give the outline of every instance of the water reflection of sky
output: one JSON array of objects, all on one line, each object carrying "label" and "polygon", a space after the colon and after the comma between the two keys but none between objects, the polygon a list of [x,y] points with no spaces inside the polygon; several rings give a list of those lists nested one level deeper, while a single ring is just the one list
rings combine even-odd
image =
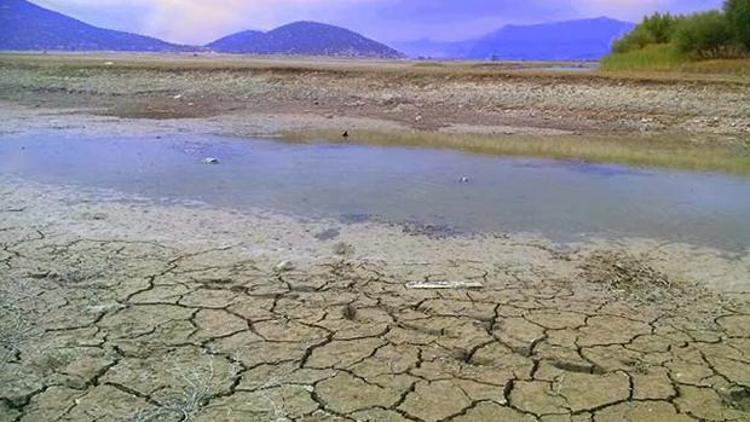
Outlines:
[{"label": "water reflection of sky", "polygon": [[[167,201],[198,200],[219,206],[272,208],[308,216],[373,216],[392,221],[411,221],[452,226],[467,230],[536,231],[560,240],[574,239],[584,235],[643,236],[690,242],[734,249],[750,247],[750,179],[714,174],[635,169],[621,166],[540,160],[499,158],[448,151],[339,145],[296,145],[264,141],[178,136],[159,139],[80,139],[55,133],[30,136],[10,136],[0,140],[0,175],[10,174],[51,183],[72,183],[94,187],[106,187]],[[220,165],[205,165],[201,161],[206,157],[219,157]],[[471,179],[469,184],[457,183],[463,175]]]}]

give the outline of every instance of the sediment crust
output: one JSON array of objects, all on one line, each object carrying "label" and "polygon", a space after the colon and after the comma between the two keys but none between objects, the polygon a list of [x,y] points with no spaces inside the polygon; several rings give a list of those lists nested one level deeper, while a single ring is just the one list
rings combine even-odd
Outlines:
[{"label": "sediment crust", "polygon": [[[737,286],[746,286],[750,257],[644,240],[558,245],[533,236],[494,233],[447,237],[396,225],[300,219],[260,210],[235,211],[192,205],[163,206],[115,193],[5,179],[0,184],[0,322],[3,359],[0,363],[0,420],[183,420],[216,421],[315,420],[508,421],[748,420],[750,408],[750,300]],[[741,277],[730,293],[701,285],[700,265],[679,265],[680,261],[706,264],[719,274]],[[468,283],[479,288],[426,290],[406,287],[439,280]]]}]

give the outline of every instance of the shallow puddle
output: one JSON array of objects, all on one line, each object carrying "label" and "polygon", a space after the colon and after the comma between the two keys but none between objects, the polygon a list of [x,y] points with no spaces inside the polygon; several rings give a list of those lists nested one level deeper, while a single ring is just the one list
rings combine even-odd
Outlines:
[{"label": "shallow puddle", "polygon": [[[686,242],[735,250],[750,247],[750,179],[717,174],[635,169],[620,166],[544,160],[489,157],[453,151],[324,144],[300,145],[261,140],[245,140],[189,135],[147,139],[122,137],[99,139],[75,137],[60,131],[0,137],[0,176],[17,177],[54,184],[62,183],[114,189],[161,201],[201,201],[217,206],[239,208],[253,207],[268,208],[311,217],[334,217],[349,220],[364,216],[397,222],[472,231],[534,231],[556,240],[567,241],[593,235],[609,237],[634,236]],[[220,162],[214,166],[203,162],[206,157],[216,157]]]}]

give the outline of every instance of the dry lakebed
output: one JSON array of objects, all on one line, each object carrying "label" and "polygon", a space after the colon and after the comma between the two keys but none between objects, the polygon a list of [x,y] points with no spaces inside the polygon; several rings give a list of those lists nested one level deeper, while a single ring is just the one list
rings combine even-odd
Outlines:
[{"label": "dry lakebed", "polygon": [[[447,79],[451,89],[471,86],[485,109],[472,112],[471,95],[457,97],[386,67],[377,71],[408,86],[397,104],[368,105],[369,99],[355,97],[371,70],[345,70],[354,88],[329,82],[343,73],[334,63],[324,70],[263,64],[217,71],[227,96],[241,90],[226,106],[266,96],[247,108],[182,115],[212,97],[202,91],[190,107],[170,83],[185,91],[193,73],[114,66],[81,79],[75,56],[49,68],[48,58],[3,57],[0,61],[0,365],[0,420],[5,421],[654,421],[749,421],[750,417],[750,187],[745,168],[748,88],[740,81],[625,82],[575,75],[556,85],[546,76],[508,76],[494,82],[485,74]],[[464,152],[377,145],[328,137],[312,144],[298,133],[328,134],[341,129],[357,132],[443,134],[447,130],[484,136],[496,130],[550,138],[648,130],[716,141],[737,160],[724,173],[659,169],[575,161],[487,156]],[[119,90],[141,73],[156,72],[159,88],[139,96]],[[580,90],[603,104],[561,106],[550,90]],[[639,107],[659,107],[658,100],[679,106],[648,121]],[[435,124],[449,113],[451,101],[465,102],[447,129]],[[318,91],[292,89],[302,76],[318,78]],[[545,123],[529,109],[558,110],[559,119]],[[706,103],[716,116],[689,116],[688,108]],[[640,99],[616,95],[618,83],[627,90],[644,93]],[[447,78],[451,70],[427,70],[425,78]],[[319,101],[324,111],[305,111],[303,102]],[[508,113],[486,108],[505,99]],[[416,99],[427,102],[423,113],[412,112]],[[377,78],[370,92],[388,85]],[[180,104],[159,116],[164,104]]]}]

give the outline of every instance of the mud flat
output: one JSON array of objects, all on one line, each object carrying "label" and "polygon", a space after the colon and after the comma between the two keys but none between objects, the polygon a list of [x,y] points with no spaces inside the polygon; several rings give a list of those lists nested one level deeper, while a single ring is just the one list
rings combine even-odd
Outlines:
[{"label": "mud flat", "polygon": [[32,55],[0,54],[0,100],[34,109],[76,110],[90,115],[164,120],[164,124],[188,130],[198,125],[210,126],[212,133],[243,136],[272,136],[306,140],[339,138],[346,129],[352,135],[347,142],[407,144],[467,149],[492,153],[600,161],[750,173],[750,80],[744,75],[677,74],[645,75],[616,75],[597,72],[552,72],[514,63],[446,63],[313,60],[206,55],[197,57],[187,56],[113,54]]},{"label": "mud flat", "polygon": [[[0,420],[53,420],[401,420],[597,420],[748,420],[750,408],[750,301],[742,289],[708,288],[701,279],[733,279],[746,284],[750,257],[644,240],[559,246],[539,238],[502,234],[442,237],[393,225],[302,220],[258,210],[234,211],[194,205],[161,206],[121,194],[5,179],[0,186],[0,271],[2,344]],[[419,289],[421,283],[449,281],[468,288]]]}]

